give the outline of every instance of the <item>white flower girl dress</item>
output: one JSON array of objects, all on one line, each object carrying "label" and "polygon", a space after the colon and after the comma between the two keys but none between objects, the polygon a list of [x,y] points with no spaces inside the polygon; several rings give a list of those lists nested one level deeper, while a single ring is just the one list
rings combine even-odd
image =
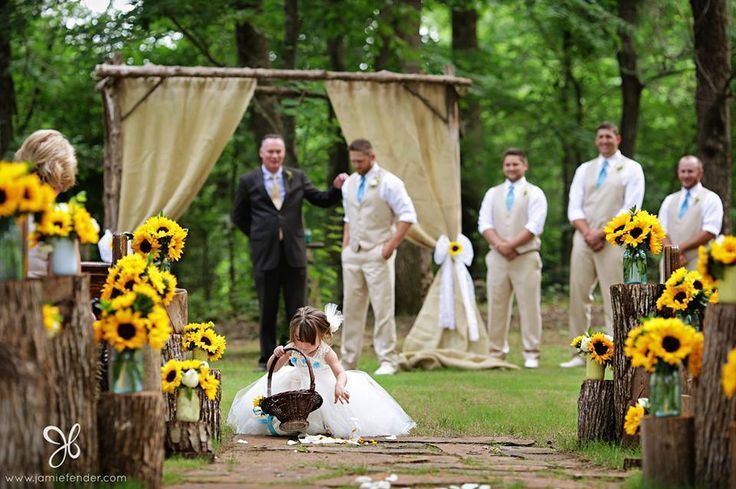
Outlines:
[{"label": "white flower girl dress", "polygon": [[[315,377],[315,387],[323,400],[322,406],[308,415],[307,435],[329,434],[335,437],[348,438],[400,435],[408,433],[416,424],[393,398],[364,371],[348,370],[346,388],[350,395],[350,403],[334,403],[335,376],[325,361],[325,355],[332,349],[323,341],[310,358]],[[283,435],[279,428],[280,422],[274,417],[260,413],[260,409],[253,406],[254,398],[267,395],[267,374],[237,393],[228,415],[227,422],[236,433],[255,435]],[[272,376],[272,395],[281,392],[309,388],[309,375],[305,358],[292,351],[289,362]]]}]

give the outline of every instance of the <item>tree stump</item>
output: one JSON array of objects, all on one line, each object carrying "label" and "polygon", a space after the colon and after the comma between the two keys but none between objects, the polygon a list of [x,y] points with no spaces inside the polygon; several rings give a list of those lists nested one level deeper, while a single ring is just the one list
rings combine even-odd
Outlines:
[{"label": "tree stump", "polygon": [[582,382],[578,403],[578,441],[582,442],[589,441],[616,441],[613,395],[613,382],[609,380],[586,380]]},{"label": "tree stump", "polygon": [[[210,371],[220,383],[214,400],[210,400],[200,391],[200,415],[199,420],[208,424],[210,433],[214,439],[220,439],[221,433],[221,397],[222,393],[221,372],[219,369],[211,369]],[[177,394],[176,392],[169,394],[165,394],[167,410],[167,421],[174,421],[176,418],[176,400]]]},{"label": "tree stump", "polygon": [[144,345],[142,348],[143,360],[143,380],[142,382],[144,391],[162,392],[161,375],[162,357],[161,350],[154,349],[149,345]]},{"label": "tree stump", "polygon": [[[0,363],[6,371],[0,378],[0,466],[4,475],[25,475],[46,474],[51,470],[48,464],[52,446],[43,439],[44,428],[51,422],[56,406],[51,384],[53,364],[48,351],[48,341],[42,319],[42,287],[38,280],[0,282]],[[51,487],[51,483],[41,482],[38,487]]]},{"label": "tree stump", "polygon": [[695,463],[694,436],[694,421],[693,417],[674,416],[662,417],[646,416],[642,419],[641,430],[643,475],[646,481],[660,487],[688,487],[693,484]]},{"label": "tree stump", "polygon": [[173,359],[178,360],[184,360],[186,357],[188,352],[184,351],[182,342],[183,338],[183,334],[177,333],[172,333],[161,351],[162,359],[162,363],[164,364],[168,361]]},{"label": "tree stump", "polygon": [[160,394],[152,392],[141,392],[134,394],[121,394],[103,393],[98,404],[98,425],[101,473],[108,475],[126,475],[129,479],[140,480],[148,489],[161,487],[163,473],[165,426],[163,400]]},{"label": "tree stump", "polygon": [[736,487],[736,422],[731,422],[729,427],[730,443],[730,454],[731,474],[730,476],[731,480],[730,487]]},{"label": "tree stump", "polygon": [[201,421],[197,422],[185,422],[173,420],[166,423],[166,437],[165,444],[167,456],[174,454],[186,457],[198,457],[203,456],[213,459],[214,455],[212,444],[212,438],[209,425],[205,422]]},{"label": "tree stump", "polygon": [[705,336],[701,374],[698,379],[697,400],[695,407],[696,452],[697,456],[696,471],[696,482],[704,487],[713,488],[723,488],[728,487],[730,473],[729,444],[729,424],[736,419],[736,398],[728,400],[724,394],[721,385],[721,365],[726,362],[728,353],[736,344],[736,304],[710,304],[706,310],[707,332]]},{"label": "tree stump", "polygon": [[98,352],[92,327],[92,314],[89,289],[89,275],[48,277],[38,281],[42,284],[44,302],[58,307],[63,318],[63,326],[58,335],[49,341],[49,356],[54,364],[52,382],[57,401],[55,415],[51,422],[67,436],[75,424],[79,424],[80,429],[77,441],[81,451],[80,457],[62,468],[69,473],[89,474],[98,472],[97,401],[97,374]]},{"label": "tree stump", "polygon": [[170,319],[173,332],[183,334],[185,327],[188,322],[188,294],[186,289],[177,288],[171,303],[166,308]]},{"label": "tree stump", "polygon": [[664,289],[663,284],[617,284],[610,287],[613,312],[614,342],[616,347],[614,352],[613,367],[615,428],[618,441],[624,439],[623,427],[626,412],[629,406],[635,404],[639,397],[648,397],[648,375],[644,369],[631,367],[630,359],[625,356],[623,346],[630,330],[639,325],[643,317],[656,314],[656,300]]}]

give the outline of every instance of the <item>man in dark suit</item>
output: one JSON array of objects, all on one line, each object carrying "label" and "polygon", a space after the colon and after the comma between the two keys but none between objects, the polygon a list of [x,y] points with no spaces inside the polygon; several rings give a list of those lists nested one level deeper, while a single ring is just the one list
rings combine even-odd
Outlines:
[{"label": "man in dark suit", "polygon": [[236,195],[232,217],[233,221],[250,239],[252,261],[259,302],[260,322],[260,350],[259,367],[263,369],[276,346],[277,319],[279,295],[283,291],[287,321],[291,319],[298,308],[306,304],[307,259],[303,224],[302,205],[304,199],[320,207],[332,207],[341,201],[341,188],[348,175],[340,174],[333,180],[333,188],[323,192],[316,189],[303,172],[297,169],[284,167],[285,145],[281,135],[270,134],[263,137],[259,151],[262,165],[241,177]]}]

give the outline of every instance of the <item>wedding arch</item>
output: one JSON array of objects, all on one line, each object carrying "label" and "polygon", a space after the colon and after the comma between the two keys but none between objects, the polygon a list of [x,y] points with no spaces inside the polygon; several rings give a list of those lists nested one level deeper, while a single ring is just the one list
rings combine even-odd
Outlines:
[{"label": "wedding arch", "polygon": [[[242,119],[260,80],[298,80],[324,81],[326,91],[346,140],[362,137],[372,141],[380,164],[403,180],[417,210],[419,224],[412,226],[408,238],[416,245],[434,249],[441,235],[453,240],[461,233],[460,170],[458,88],[470,86],[471,80],[451,75],[402,74],[389,72],[365,73],[335,72],[319,70],[291,70],[103,64],[94,69],[103,100],[106,131],[104,170],[104,190],[105,226],[112,230],[132,230],[149,216],[162,211],[175,219],[182,215],[204,183],[209,173]],[[460,290],[467,287],[460,275],[439,273],[434,279],[421,310],[404,344],[404,354],[408,366],[458,366],[466,368],[486,368],[507,365],[489,358],[487,338],[475,300],[471,306]],[[442,297],[455,313],[450,323],[440,326],[440,294],[449,284],[452,297]]]}]

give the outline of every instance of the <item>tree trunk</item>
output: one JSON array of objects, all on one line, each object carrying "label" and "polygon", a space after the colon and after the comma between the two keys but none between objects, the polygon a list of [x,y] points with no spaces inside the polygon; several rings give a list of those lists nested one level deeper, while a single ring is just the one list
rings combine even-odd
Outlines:
[{"label": "tree trunk", "polygon": [[52,381],[57,401],[55,414],[50,423],[58,427],[67,436],[75,424],[79,424],[80,429],[77,441],[81,451],[79,457],[62,469],[70,473],[81,474],[97,473],[99,465],[98,454],[97,421],[97,373],[98,351],[93,332],[88,276],[71,276],[69,277],[46,277],[41,282],[43,289],[43,302],[59,307],[63,320],[63,326],[58,335],[49,341],[49,356],[53,364],[53,373]]},{"label": "tree trunk", "polygon": [[710,304],[706,310],[706,319],[708,327],[705,337],[703,352],[702,367],[698,381],[697,400],[695,412],[696,481],[704,487],[713,488],[728,488],[730,470],[729,441],[729,424],[736,419],[736,398],[728,400],[724,394],[721,385],[721,369],[736,338],[736,304]]},{"label": "tree trunk", "polygon": [[[49,351],[49,344],[42,321],[42,288],[39,280],[0,282],[0,363],[6,371],[0,381],[0,458],[3,475],[25,475],[46,474],[50,470],[48,462],[52,446],[43,439],[43,431],[53,418],[56,407],[51,375],[53,364]],[[50,483],[43,483],[41,487],[51,487]]]},{"label": "tree trunk", "polygon": [[695,459],[694,440],[694,423],[692,417],[675,416],[663,417],[645,416],[641,422],[642,462],[643,474],[645,481],[659,487],[689,487],[693,484]]},{"label": "tree trunk", "polygon": [[222,394],[221,373],[220,369],[211,369],[210,371],[220,383],[214,400],[209,400],[204,394],[200,395],[200,422],[203,422],[208,425],[208,430],[213,438],[219,440],[221,437],[221,398]]},{"label": "tree trunk", "polygon": [[586,380],[582,382],[578,403],[578,441],[582,442],[593,441],[603,441],[608,442],[617,440],[615,428],[613,390],[613,382],[609,380]]},{"label": "tree trunk", "polygon": [[626,411],[641,397],[648,397],[648,376],[645,370],[641,368],[632,368],[630,359],[624,355],[624,350],[623,346],[630,330],[639,325],[642,318],[655,315],[656,311],[656,301],[665,286],[659,284],[618,284],[610,287],[613,312],[614,344],[616,345],[612,367],[614,378],[614,402],[616,425],[616,435],[620,441],[624,435],[623,428]]},{"label": "tree trunk", "polygon": [[637,130],[640,111],[641,94],[644,87],[639,78],[637,66],[637,54],[634,41],[634,31],[638,16],[638,9],[642,0],[619,0],[618,11],[619,17],[624,24],[618,29],[621,43],[617,56],[621,81],[622,94],[621,139],[620,149],[622,154],[633,158],[635,153]]},{"label": "tree trunk", "polygon": [[[284,5],[284,40],[283,57],[285,69],[295,69],[296,65],[298,36],[300,31],[301,21],[299,17],[299,4],[298,0],[285,0]],[[298,165],[296,143],[295,116],[287,114],[282,114],[283,128],[283,135],[285,140],[287,161],[293,162],[294,165]]]},{"label": "tree trunk", "polygon": [[704,165],[705,171],[703,184],[718,194],[724,205],[724,220],[722,233],[727,234],[731,233],[731,183],[732,149],[729,103],[729,85],[732,79],[729,2],[725,0],[690,0],[693,15],[694,45],[697,85],[695,96],[698,134],[697,138],[698,154]]},{"label": "tree trunk", "polygon": [[166,433],[165,446],[167,456],[175,454],[186,457],[195,457],[204,456],[214,460],[214,454],[210,430],[210,426],[204,422],[196,422],[166,421]]},{"label": "tree trunk", "polygon": [[134,394],[121,394],[103,393],[98,404],[98,425],[101,466],[101,473],[108,475],[125,475],[130,479],[140,480],[145,487],[157,489],[162,486],[165,429],[164,410],[164,401],[159,393],[143,392]]},{"label": "tree trunk", "polygon": [[13,135],[13,118],[16,109],[14,85],[10,70],[10,66],[12,58],[10,38],[12,33],[10,17],[12,6],[10,0],[0,0],[0,160],[9,148]]}]

